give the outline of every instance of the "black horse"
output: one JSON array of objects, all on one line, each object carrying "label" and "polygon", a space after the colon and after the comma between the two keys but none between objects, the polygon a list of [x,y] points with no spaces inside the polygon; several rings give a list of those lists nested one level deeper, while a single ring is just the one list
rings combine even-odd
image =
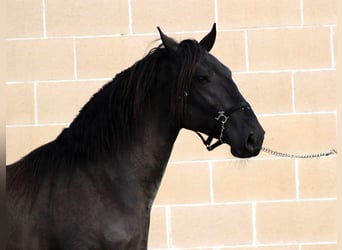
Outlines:
[{"label": "black horse", "polygon": [[[207,140],[201,137],[209,150],[223,143],[230,144],[232,155],[242,158],[257,156],[262,146],[264,132],[250,106],[239,92],[232,78],[231,71],[213,56],[209,52],[215,42],[216,30],[214,23],[213,29],[199,43],[194,40],[185,40],[178,43],[164,34],[159,30],[162,44],[132,66],[120,73],[91,98],[71,124],[59,134],[56,139],[38,148],[7,168],[8,249],[42,250],[49,249],[79,250],[88,249],[147,249],[147,242],[151,207],[168,161],[172,148],[180,129],[184,128],[209,135]],[[210,145],[213,138],[217,138],[217,143]]]}]

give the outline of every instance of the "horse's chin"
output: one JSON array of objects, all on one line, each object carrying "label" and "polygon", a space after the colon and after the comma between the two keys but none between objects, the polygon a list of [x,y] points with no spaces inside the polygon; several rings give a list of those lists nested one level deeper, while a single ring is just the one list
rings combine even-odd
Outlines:
[{"label": "horse's chin", "polygon": [[240,149],[232,147],[231,148],[231,153],[234,157],[243,158],[249,158],[257,156],[260,152],[260,149],[255,149],[257,150],[250,151],[246,149]]}]

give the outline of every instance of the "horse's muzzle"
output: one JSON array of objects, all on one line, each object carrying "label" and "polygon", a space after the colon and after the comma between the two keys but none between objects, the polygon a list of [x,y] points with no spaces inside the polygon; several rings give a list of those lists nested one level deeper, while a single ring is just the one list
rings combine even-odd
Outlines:
[{"label": "horse's muzzle", "polygon": [[256,156],[259,154],[262,148],[264,137],[265,132],[262,130],[263,131],[254,132],[250,132],[245,138],[240,145],[231,145],[231,152],[233,156],[241,158],[248,158]]}]

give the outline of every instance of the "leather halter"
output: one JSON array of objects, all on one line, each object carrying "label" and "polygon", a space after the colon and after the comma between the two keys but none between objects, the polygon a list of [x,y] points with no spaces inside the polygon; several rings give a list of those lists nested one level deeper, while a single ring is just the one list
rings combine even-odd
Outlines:
[{"label": "leather halter", "polygon": [[211,151],[217,147],[224,143],[223,140],[223,133],[225,129],[225,125],[228,121],[231,115],[237,111],[241,110],[243,111],[247,109],[247,110],[251,110],[250,106],[247,102],[243,101],[226,111],[219,111],[214,118],[217,121],[221,123],[221,129],[219,139],[213,144],[211,144],[212,141],[214,137],[211,133],[206,140],[197,130],[196,133],[201,139],[205,146],[208,151]]}]

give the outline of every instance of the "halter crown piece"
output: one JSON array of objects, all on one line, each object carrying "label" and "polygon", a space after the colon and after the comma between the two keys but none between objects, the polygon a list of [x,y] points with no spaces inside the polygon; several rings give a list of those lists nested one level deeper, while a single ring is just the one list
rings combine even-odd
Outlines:
[{"label": "halter crown piece", "polygon": [[221,128],[219,138],[214,144],[211,144],[212,141],[214,137],[211,133],[206,140],[198,131],[196,133],[201,139],[205,146],[208,151],[211,151],[217,147],[224,143],[223,140],[223,135],[225,128],[225,126],[229,119],[231,115],[237,111],[241,110],[243,111],[247,109],[247,110],[251,110],[250,106],[247,102],[243,101],[244,102],[241,102],[237,105],[229,109],[227,112],[223,111],[219,111],[214,118],[217,121],[221,123]]}]

